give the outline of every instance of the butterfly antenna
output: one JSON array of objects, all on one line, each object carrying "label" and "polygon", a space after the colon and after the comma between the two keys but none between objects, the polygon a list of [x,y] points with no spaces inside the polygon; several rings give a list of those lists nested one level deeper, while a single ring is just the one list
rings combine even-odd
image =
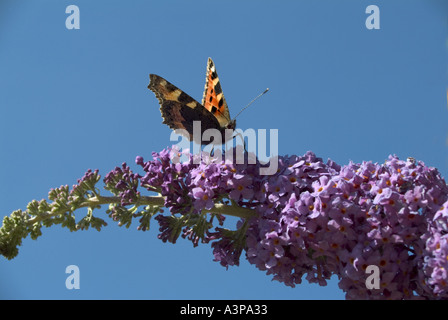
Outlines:
[{"label": "butterfly antenna", "polygon": [[263,92],[261,93],[250,102],[245,107],[241,109],[237,115],[235,116],[233,120],[235,120],[239,114],[240,114],[254,102],[263,95],[269,91],[269,88],[268,88]]}]

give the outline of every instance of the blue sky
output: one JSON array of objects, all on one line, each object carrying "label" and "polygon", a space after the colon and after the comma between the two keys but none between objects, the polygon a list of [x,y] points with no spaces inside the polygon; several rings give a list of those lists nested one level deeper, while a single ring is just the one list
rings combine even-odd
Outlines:
[{"label": "blue sky", "polygon": [[[207,57],[214,59],[230,111],[234,115],[254,97],[268,86],[271,91],[239,116],[237,126],[243,129],[279,129],[279,154],[304,154],[308,149],[325,159],[330,158],[340,164],[369,160],[382,163],[391,153],[403,158],[411,156],[439,169],[443,176],[448,176],[448,121],[447,99],[448,75],[448,5],[445,1],[428,0],[254,1],[81,1],[41,0],[1,1],[0,10],[0,210],[2,217],[19,208],[24,209],[30,200],[46,198],[49,188],[75,184],[88,168],[99,169],[102,176],[125,161],[135,169],[134,160],[138,154],[148,159],[152,151],[159,151],[169,145],[170,129],[163,124],[156,98],[147,88],[150,73],[161,75],[198,100],[202,98]],[[148,232],[120,228],[110,222],[102,232],[92,230],[72,233],[57,226],[46,229],[37,241],[24,240],[18,257],[10,261],[0,258],[0,299],[344,299],[335,279],[325,287],[305,283],[293,289],[275,281],[242,259],[241,266],[225,269],[213,260],[212,251],[207,244],[194,249],[189,241],[180,241],[173,246],[157,240],[157,224]],[[76,264],[81,270],[80,290],[67,290],[65,267]],[[80,30],[67,30],[65,8],[73,3],[80,8]],[[380,8],[380,30],[367,30],[365,8],[372,3]],[[95,214],[104,216],[105,208]]]}]

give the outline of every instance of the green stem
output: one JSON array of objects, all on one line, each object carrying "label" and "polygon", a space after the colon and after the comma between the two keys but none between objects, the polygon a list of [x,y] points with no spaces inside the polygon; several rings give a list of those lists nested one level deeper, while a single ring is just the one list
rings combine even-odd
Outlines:
[{"label": "green stem", "polygon": [[211,213],[215,213],[220,214],[233,216],[246,219],[256,216],[256,210],[252,209],[241,207],[237,205],[227,205],[219,203],[217,203],[210,211]]},{"label": "green stem", "polygon": [[[207,211],[211,213],[227,215],[248,219],[256,215],[256,211],[254,209],[244,208],[237,205],[227,205],[220,203],[216,203],[213,208]],[[112,204],[114,203],[119,204],[121,201],[120,197],[113,196],[111,197],[96,196],[89,199],[77,206],[79,208],[88,207],[92,208],[107,204]],[[165,202],[164,196],[141,196],[138,200],[138,202],[134,204],[135,206],[146,205],[158,206],[163,207]],[[32,225],[45,219],[51,218],[65,212],[58,211],[54,212],[49,212],[45,214],[40,215],[28,220],[27,225]]]}]

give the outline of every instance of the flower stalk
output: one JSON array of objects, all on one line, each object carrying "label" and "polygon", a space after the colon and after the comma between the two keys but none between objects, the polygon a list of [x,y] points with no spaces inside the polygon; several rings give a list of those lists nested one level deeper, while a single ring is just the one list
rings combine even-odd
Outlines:
[{"label": "flower stalk", "polygon": [[[411,158],[404,161],[392,155],[382,164],[366,162],[341,166],[330,160],[324,162],[310,151],[302,156],[284,156],[278,158],[278,171],[270,176],[260,175],[261,164],[238,164],[205,156],[198,160],[196,155],[184,154],[189,161],[181,163],[172,159],[180,159],[181,153],[173,147],[154,154],[152,160],[144,161],[142,157],[136,157],[136,163],[141,169],[142,175],[136,173],[125,163],[108,173],[102,181],[104,185],[100,188],[101,178],[97,171],[90,170],[71,188],[64,186],[50,190],[47,200],[32,200],[25,211],[17,210],[4,218],[0,231],[0,254],[9,260],[16,256],[23,239],[29,236],[34,240],[43,234],[41,228],[59,225],[73,231],[95,229],[99,231],[107,225],[104,214],[97,214],[98,209],[107,205],[106,215],[120,226],[128,227],[137,223],[137,230],[148,231],[152,220],[159,224],[159,240],[174,243],[181,237],[190,241],[195,247],[201,243],[211,243],[214,259],[225,267],[238,265],[243,252],[248,261],[274,279],[292,287],[304,280],[324,286],[333,274],[340,278],[339,287],[345,291],[347,299],[448,299],[448,186],[437,170]],[[381,288],[368,289],[365,283],[368,276],[366,270],[372,264],[380,269]],[[226,215],[241,218],[234,229],[224,228]],[[80,218],[78,212],[87,208],[87,214]],[[105,189],[111,196],[102,195],[100,189]]]}]

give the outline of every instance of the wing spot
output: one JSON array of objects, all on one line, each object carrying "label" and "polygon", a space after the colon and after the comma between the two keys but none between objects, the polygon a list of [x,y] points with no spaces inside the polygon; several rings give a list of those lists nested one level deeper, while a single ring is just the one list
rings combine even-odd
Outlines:
[{"label": "wing spot", "polygon": [[186,103],[185,104],[192,102],[193,100],[192,98],[183,92],[181,91],[178,97],[178,101],[182,103]]},{"label": "wing spot", "polygon": [[168,92],[172,92],[176,90],[177,88],[173,85],[170,83],[166,81],[165,80],[166,84],[161,83],[163,84],[161,85],[164,85]]},{"label": "wing spot", "polygon": [[223,105],[223,99],[220,99],[218,105],[220,107],[224,106]]},{"label": "wing spot", "polygon": [[211,103],[213,99],[212,95],[211,97],[210,95],[209,102]]},{"label": "wing spot", "polygon": [[214,88],[216,95],[218,95],[222,93],[222,89],[219,81],[215,84]]},{"label": "wing spot", "polygon": [[211,111],[212,113],[216,113],[217,112],[217,108],[214,106],[212,106]]},{"label": "wing spot", "polygon": [[182,92],[178,89],[174,89],[174,90],[167,92],[165,98],[168,100],[177,100],[181,94]]},{"label": "wing spot", "polygon": [[192,102],[186,104],[187,106],[193,109],[196,108],[197,105],[196,102],[192,101]]}]

